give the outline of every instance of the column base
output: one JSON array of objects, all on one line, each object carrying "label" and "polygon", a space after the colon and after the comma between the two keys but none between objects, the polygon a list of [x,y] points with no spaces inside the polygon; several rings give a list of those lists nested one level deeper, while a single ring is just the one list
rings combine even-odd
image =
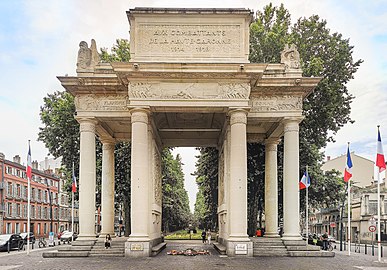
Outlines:
[{"label": "column base", "polygon": [[302,240],[302,238],[300,234],[288,234],[284,233],[281,239],[285,241],[297,241]]},{"label": "column base", "polygon": [[96,235],[97,234],[79,234],[77,240],[85,240],[87,241],[92,240],[96,241],[97,240]]},{"label": "column base", "polygon": [[129,238],[125,244],[125,256],[128,257],[150,257],[152,254],[152,248],[162,242],[162,238],[151,239],[144,237],[138,237],[132,236],[134,237],[129,237]]},{"label": "column base", "polygon": [[114,232],[101,232],[99,236],[99,238],[105,238],[107,234],[109,234],[111,238],[115,238],[116,236]]},{"label": "column base", "polygon": [[271,238],[280,238],[280,235],[276,232],[265,232],[264,237]]},{"label": "column base", "polygon": [[227,246],[226,247],[226,252],[228,256],[233,257],[237,256],[240,257],[252,257],[253,255],[253,244],[248,237],[244,237],[242,238],[236,238],[222,239],[223,245]]}]

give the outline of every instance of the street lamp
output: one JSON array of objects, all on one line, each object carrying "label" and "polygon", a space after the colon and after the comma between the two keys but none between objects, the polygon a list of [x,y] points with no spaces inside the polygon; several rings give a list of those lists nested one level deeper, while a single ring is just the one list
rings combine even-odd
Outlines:
[{"label": "street lamp", "polygon": [[50,210],[50,232],[53,232],[53,223],[52,208],[52,200],[51,196],[50,189],[47,178],[45,178],[45,182],[47,186],[47,190],[49,198]]}]

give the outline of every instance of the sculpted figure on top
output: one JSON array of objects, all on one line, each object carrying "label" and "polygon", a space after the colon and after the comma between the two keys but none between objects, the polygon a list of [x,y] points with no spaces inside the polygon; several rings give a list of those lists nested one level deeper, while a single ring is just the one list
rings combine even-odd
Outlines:
[{"label": "sculpted figure on top", "polygon": [[79,47],[77,63],[77,69],[88,69],[93,68],[100,62],[100,58],[97,50],[96,43],[94,39],[92,39],[90,48],[88,48],[88,46],[87,42],[83,41],[80,42]]},{"label": "sculpted figure on top", "polygon": [[301,68],[300,63],[300,55],[295,44],[291,44],[290,46],[287,44],[286,44],[284,49],[281,53],[281,63],[285,64],[285,68],[288,69],[299,69]]}]

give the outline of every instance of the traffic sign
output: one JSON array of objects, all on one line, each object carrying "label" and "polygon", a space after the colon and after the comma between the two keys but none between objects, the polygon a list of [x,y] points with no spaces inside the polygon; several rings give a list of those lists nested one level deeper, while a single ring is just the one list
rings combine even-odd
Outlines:
[{"label": "traffic sign", "polygon": [[371,225],[370,227],[369,225],[369,231],[371,232],[375,232],[376,230],[376,226],[375,225]]}]

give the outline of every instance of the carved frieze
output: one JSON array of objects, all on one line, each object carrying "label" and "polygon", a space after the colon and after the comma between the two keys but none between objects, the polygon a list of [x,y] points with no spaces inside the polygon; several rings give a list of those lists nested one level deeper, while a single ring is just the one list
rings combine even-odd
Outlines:
[{"label": "carved frieze", "polygon": [[90,111],[127,111],[128,109],[127,107],[128,101],[126,96],[118,95],[101,95],[88,94],[76,96],[74,100],[75,104],[77,110]]},{"label": "carved frieze", "polygon": [[196,99],[200,100],[205,99],[210,99],[214,100],[218,99],[222,99],[226,100],[231,99],[248,99],[250,92],[250,85],[247,83],[181,83],[178,84],[174,83],[158,83],[136,82],[129,82],[128,87],[128,94],[130,99],[139,99],[162,100],[177,100]]},{"label": "carved frieze", "polygon": [[276,111],[298,111],[302,110],[302,96],[284,95],[259,95],[257,96],[252,96],[250,99],[251,108],[250,112],[255,112]]}]

